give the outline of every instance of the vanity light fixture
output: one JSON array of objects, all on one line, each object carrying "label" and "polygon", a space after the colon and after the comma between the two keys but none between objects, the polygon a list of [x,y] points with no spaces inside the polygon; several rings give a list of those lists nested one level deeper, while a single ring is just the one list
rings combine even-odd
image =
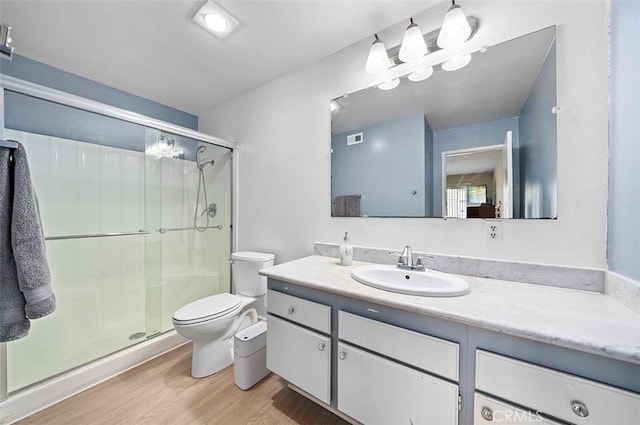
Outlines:
[{"label": "vanity light fixture", "polygon": [[471,54],[462,54],[464,55],[459,55],[452,58],[444,62],[441,66],[443,70],[448,71],[453,71],[458,70],[463,68],[470,63],[471,59]]},{"label": "vanity light fixture", "polygon": [[437,45],[441,48],[448,48],[463,43],[468,39],[472,32],[472,30],[466,17],[461,7],[455,4],[455,0],[452,0],[452,5],[447,12],[444,18],[437,40]]},{"label": "vanity light fixture", "polygon": [[213,34],[219,38],[223,39],[229,35],[240,23],[230,14],[215,3],[210,0],[207,0],[193,17],[193,21],[204,29]]},{"label": "vanity light fixture", "polygon": [[430,77],[434,72],[434,71],[433,67],[428,67],[426,68],[421,68],[416,70],[410,74],[409,73],[408,79],[411,81],[415,82],[422,81]]},{"label": "vanity light fixture", "polygon": [[[417,82],[429,78],[434,72],[433,66],[440,64],[442,69],[446,71],[459,70],[471,62],[471,52],[461,52],[457,49],[441,56],[437,62],[428,60],[430,55],[441,50],[445,47],[457,46],[472,38],[478,29],[478,19],[471,16],[467,18],[459,5],[452,0],[452,5],[445,16],[442,27],[423,35],[419,26],[410,17],[410,24],[405,31],[402,43],[387,51],[376,33],[374,42],[371,47],[365,68],[366,72],[381,77],[375,85],[382,90],[391,90],[399,85],[399,78],[407,77],[411,81]],[[486,51],[486,47],[482,47],[481,51]]]},{"label": "vanity light fixture", "polygon": [[414,23],[413,18],[410,18],[410,24],[405,32],[398,56],[401,61],[407,63],[420,59],[428,53],[427,45],[426,45],[422,31],[418,25]]},{"label": "vanity light fixture", "polygon": [[398,78],[393,78],[395,79],[385,81],[382,83],[380,83],[377,87],[382,90],[391,90],[397,87],[400,83],[400,79]]},{"label": "vanity light fixture", "polygon": [[391,67],[391,62],[390,60],[383,42],[378,38],[377,34],[375,34],[375,39],[370,49],[367,61],[365,67],[365,71],[370,74],[376,74],[381,73],[385,71]]}]

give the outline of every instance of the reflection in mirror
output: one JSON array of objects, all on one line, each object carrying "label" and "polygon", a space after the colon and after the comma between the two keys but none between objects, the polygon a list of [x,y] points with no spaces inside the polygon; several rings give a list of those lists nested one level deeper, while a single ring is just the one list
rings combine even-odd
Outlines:
[{"label": "reflection in mirror", "polygon": [[404,78],[396,89],[385,91],[372,87],[332,100],[332,159],[331,182],[332,215],[343,217],[372,216],[392,217],[519,218],[557,218],[556,151],[556,76],[555,27],[551,27],[490,47],[484,52],[474,53],[470,64],[460,70],[448,72],[436,65],[433,76],[417,83]]}]

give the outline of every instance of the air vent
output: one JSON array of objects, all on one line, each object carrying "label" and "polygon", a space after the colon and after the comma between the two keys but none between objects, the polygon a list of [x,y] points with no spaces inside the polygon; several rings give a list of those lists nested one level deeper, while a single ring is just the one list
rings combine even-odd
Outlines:
[{"label": "air vent", "polygon": [[351,145],[358,144],[363,142],[363,133],[355,133],[357,134],[348,135],[347,138],[347,145]]}]

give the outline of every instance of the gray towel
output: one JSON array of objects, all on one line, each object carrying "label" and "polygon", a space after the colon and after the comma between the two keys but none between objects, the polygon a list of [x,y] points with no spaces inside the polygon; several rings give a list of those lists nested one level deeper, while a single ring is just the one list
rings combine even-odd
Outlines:
[{"label": "gray towel", "polygon": [[348,195],[346,196],[336,196],[334,204],[334,210],[333,217],[360,217],[360,205],[361,195]]},{"label": "gray towel", "polygon": [[0,147],[0,342],[10,341],[26,336],[30,328],[29,319],[37,319],[55,311],[55,298],[50,285],[50,274],[47,262],[44,238],[37,199],[31,182],[26,152],[20,144],[18,149],[12,150]]}]

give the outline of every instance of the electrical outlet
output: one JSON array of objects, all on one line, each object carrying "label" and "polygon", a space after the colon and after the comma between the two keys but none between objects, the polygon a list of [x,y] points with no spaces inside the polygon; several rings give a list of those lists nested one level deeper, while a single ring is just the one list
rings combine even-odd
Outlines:
[{"label": "electrical outlet", "polygon": [[485,240],[494,241],[500,241],[502,238],[502,229],[501,222],[497,221],[487,221],[485,224]]}]

